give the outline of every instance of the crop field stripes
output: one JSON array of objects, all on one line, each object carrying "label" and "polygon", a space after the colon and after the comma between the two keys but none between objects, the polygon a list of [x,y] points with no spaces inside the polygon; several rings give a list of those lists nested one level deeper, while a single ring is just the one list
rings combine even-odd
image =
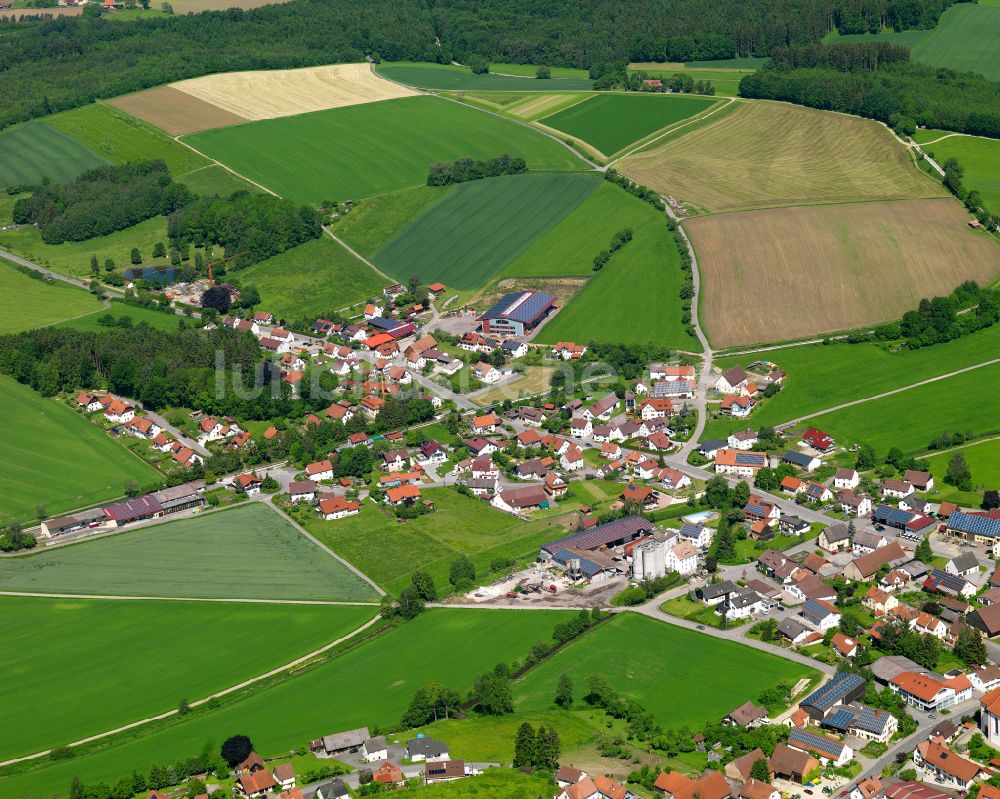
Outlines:
[{"label": "crop field stripes", "polygon": [[607,164],[608,168],[613,167],[615,163],[646,148],[651,146],[663,139],[675,134],[684,128],[702,123],[710,117],[721,112],[732,110],[737,102],[742,102],[737,98],[722,98],[722,101],[711,107],[704,112],[689,119],[681,121],[665,129],[661,130],[619,153]]}]

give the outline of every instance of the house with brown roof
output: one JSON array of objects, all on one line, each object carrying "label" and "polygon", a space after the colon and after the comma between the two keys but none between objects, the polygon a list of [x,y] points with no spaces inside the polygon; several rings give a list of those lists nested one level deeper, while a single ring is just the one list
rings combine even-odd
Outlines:
[{"label": "house with brown roof", "polygon": [[[770,771],[770,764],[766,755],[760,748],[756,748],[746,754],[736,758],[726,765],[724,770],[727,777],[736,780],[745,781],[750,779],[750,773],[754,764],[759,760],[764,760]],[[774,776],[772,770],[770,778]]]},{"label": "house with brown roof", "polygon": [[752,728],[768,722],[766,708],[757,706],[751,702],[747,701],[732,711],[723,718],[723,723],[746,728]]},{"label": "house with brown roof", "polygon": [[920,741],[913,753],[913,763],[923,771],[925,779],[929,777],[938,782],[955,789],[966,791],[971,787],[974,781],[985,770],[982,766],[962,757],[947,747],[942,738]]},{"label": "house with brown roof", "polygon": [[592,778],[588,776],[577,782],[563,787],[561,791],[555,794],[554,799],[602,799],[601,793],[597,788]]},{"label": "house with brown roof", "polygon": [[845,567],[844,576],[850,580],[867,581],[876,576],[880,568],[886,564],[898,565],[910,559],[896,540],[888,545],[854,559]]},{"label": "house with brown roof", "polygon": [[779,791],[770,784],[754,779],[749,779],[743,784],[739,795],[741,799],[780,799],[781,795]]},{"label": "house with brown roof", "polygon": [[770,765],[775,776],[784,778],[797,783],[804,783],[807,777],[820,769],[819,761],[807,752],[789,747],[783,744],[777,744],[770,758]]},{"label": "house with brown roof", "polygon": [[265,767],[250,773],[245,773],[238,778],[236,786],[241,794],[249,799],[254,799],[257,797],[263,797],[276,788],[277,784],[271,773]]}]

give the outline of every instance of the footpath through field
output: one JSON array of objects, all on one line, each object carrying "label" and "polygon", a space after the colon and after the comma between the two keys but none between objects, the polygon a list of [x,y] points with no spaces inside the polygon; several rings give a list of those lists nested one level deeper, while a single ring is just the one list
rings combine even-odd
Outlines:
[{"label": "footpath through field", "polygon": [[[376,614],[372,619],[354,630],[325,645],[281,666],[205,697],[188,703],[190,708],[195,708],[213,700],[225,696],[294,668],[330,650],[343,642],[353,638],[371,627],[381,620],[381,614]],[[176,708],[154,716],[149,717],[66,744],[64,745],[73,747],[99,740],[157,721],[179,715],[180,710]],[[53,750],[49,749],[24,756],[0,762],[0,767],[35,759],[49,755]]]},{"label": "footpath through field", "polygon": [[947,373],[930,378],[905,386],[867,397],[851,401],[795,418],[776,426],[777,430],[782,430],[812,418],[876,400],[924,386],[936,382],[954,377],[961,374],[1000,363],[1000,358],[996,358]]}]

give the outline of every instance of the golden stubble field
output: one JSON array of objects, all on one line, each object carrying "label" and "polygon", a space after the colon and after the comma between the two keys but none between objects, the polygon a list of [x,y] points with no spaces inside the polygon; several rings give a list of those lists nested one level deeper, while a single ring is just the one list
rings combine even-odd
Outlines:
[{"label": "golden stubble field", "polygon": [[175,136],[253,121],[293,115],[415,95],[414,91],[373,74],[368,64],[339,64],[286,70],[263,70],[214,74],[173,83],[109,100],[112,105]]},{"label": "golden stubble field", "polygon": [[945,196],[944,189],[916,169],[904,147],[883,127],[872,121],[780,103],[756,101],[742,102],[713,119],[619,161],[615,167],[630,178],[706,211],[721,212],[758,208],[821,203]]},{"label": "golden stubble field", "polygon": [[946,294],[967,278],[986,284],[1000,275],[1000,249],[990,236],[967,229],[967,215],[958,203],[950,198],[758,210],[688,219],[684,224],[696,251],[704,288],[701,303],[701,320],[715,348],[803,338],[897,319],[923,298]]},{"label": "golden stubble field", "polygon": [[375,75],[367,63],[331,65],[298,69],[220,73],[172,83],[173,88],[249,120],[260,120],[416,95],[415,91]]}]

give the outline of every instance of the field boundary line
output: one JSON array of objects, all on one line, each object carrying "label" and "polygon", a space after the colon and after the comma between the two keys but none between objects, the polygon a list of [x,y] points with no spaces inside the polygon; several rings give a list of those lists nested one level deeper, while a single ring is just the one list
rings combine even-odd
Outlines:
[{"label": "field boundary line", "polygon": [[875,395],[844,403],[822,410],[801,416],[775,426],[776,429],[781,430],[809,419],[904,392],[982,368],[1000,363],[1000,358],[996,358],[944,374],[933,377],[905,386]]},{"label": "field boundary line", "polygon": [[369,61],[369,66],[372,72],[378,77],[417,92],[423,95],[437,97],[441,99],[461,105],[529,129],[554,141],[590,166],[593,170],[604,171],[602,167],[595,164],[561,139],[547,133],[531,123],[515,119],[481,108],[463,102],[454,98],[418,87],[409,85],[389,77],[381,75],[375,70],[375,65]]},{"label": "field boundary line", "polygon": [[241,604],[309,605],[316,606],[358,606],[379,607],[379,603],[356,600],[315,600],[252,598],[224,598],[159,596],[82,594],[39,592],[27,592],[0,590],[0,596],[63,599],[79,599],[109,601],[157,601]]},{"label": "field boundary line", "polygon": [[[376,614],[371,620],[333,641],[284,665],[198,700],[189,703],[189,707],[194,708],[248,687],[256,683],[290,670],[356,636],[369,628],[381,619],[381,614]],[[63,745],[73,747],[89,743],[157,721],[163,720],[179,714],[180,710],[176,708],[155,716],[149,717]],[[51,753],[52,748],[29,755],[0,762],[0,767],[6,766],[43,757]]]},{"label": "field boundary line", "polygon": [[391,282],[398,282],[380,269],[374,264],[355,250],[343,240],[334,234],[330,228],[325,224],[321,226],[324,233],[351,255],[366,265],[383,278]]},{"label": "field boundary line", "polygon": [[272,500],[268,500],[263,503],[284,520],[289,523],[302,535],[316,546],[338,561],[346,568],[371,586],[380,597],[386,596],[386,592],[369,577],[359,569],[344,559],[310,533],[294,519],[274,505]]},{"label": "field boundary line", "polygon": [[646,141],[639,143],[631,149],[626,149],[622,154],[615,157],[607,164],[608,168],[612,167],[615,163],[652,145],[661,139],[693,123],[702,121],[739,101],[740,98],[732,97],[728,98],[721,98],[718,104],[711,107],[701,114],[683,121],[675,126],[662,130]]},{"label": "field boundary line", "polygon": [[281,197],[275,191],[243,175],[227,165],[209,156],[183,140],[180,135],[172,138],[174,141],[182,145],[211,162],[208,166],[213,165],[219,166],[239,178],[257,187],[263,191],[276,197]]},{"label": "field boundary line", "polygon": [[947,454],[952,452],[961,451],[978,445],[1000,440],[1000,435],[992,436],[946,449],[940,450],[926,450],[926,457],[935,456],[941,454]]}]

